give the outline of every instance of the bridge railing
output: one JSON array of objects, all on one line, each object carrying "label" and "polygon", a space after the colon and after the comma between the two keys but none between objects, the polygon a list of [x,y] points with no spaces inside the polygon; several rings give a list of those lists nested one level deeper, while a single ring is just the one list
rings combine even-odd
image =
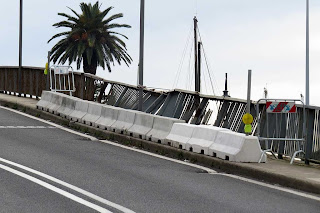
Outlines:
[{"label": "bridge railing", "polygon": [[[242,117],[246,111],[246,100],[220,96],[203,95],[195,92],[176,89],[174,90],[162,91],[149,88],[144,88],[143,93],[143,111],[149,113],[168,117],[177,118],[193,124],[197,124],[214,125],[220,127],[227,128],[237,132],[244,133],[244,125],[242,121]],[[120,82],[111,81],[89,74],[78,72],[74,73],[76,90],[73,94],[73,96],[83,99],[134,110],[138,109],[138,87]],[[307,119],[307,140],[298,146],[303,146],[306,153],[306,159],[314,161],[320,162],[320,107],[306,106]],[[22,87],[20,92],[22,96],[41,97],[42,90],[46,90],[48,77],[42,73],[45,68],[23,67],[22,72]],[[18,67],[0,67],[0,91],[10,94],[16,95],[19,93],[18,80]],[[296,118],[288,119],[288,123],[282,125],[281,134],[286,136],[295,137],[300,137],[300,135],[293,135],[293,129],[302,128],[301,121]],[[297,144],[288,141],[284,143],[275,141],[272,148],[278,154],[290,155],[296,148]],[[265,121],[265,104],[260,104],[261,122],[261,136],[265,136],[266,132]],[[252,124],[254,132],[257,126],[257,114],[254,101],[251,105],[251,113],[255,119]],[[275,118],[270,117],[269,123],[273,123],[277,122]],[[295,116],[301,116],[302,110],[298,107],[298,112]],[[269,131],[273,132],[276,125],[269,127]],[[264,142],[260,145],[264,148]],[[304,158],[304,156],[299,157]]]}]

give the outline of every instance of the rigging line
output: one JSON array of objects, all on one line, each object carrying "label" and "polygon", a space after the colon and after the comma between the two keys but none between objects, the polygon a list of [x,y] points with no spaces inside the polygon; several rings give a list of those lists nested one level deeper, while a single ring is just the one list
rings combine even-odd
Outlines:
[{"label": "rigging line", "polygon": [[[214,95],[216,95],[214,89],[211,75],[210,75],[208,62],[206,54],[204,50],[203,43],[202,45],[202,49],[205,59],[206,62],[207,72],[209,76],[209,78],[211,85],[212,90]],[[215,101],[216,105],[217,110],[218,108],[218,103],[216,102]]]},{"label": "rigging line", "polygon": [[189,57],[188,72],[187,72],[186,87],[187,91],[189,89],[190,75],[191,71],[189,70],[193,69],[191,67],[191,61],[193,50],[194,49],[193,46],[194,45],[192,45]]},{"label": "rigging line", "polygon": [[[203,51],[206,63],[207,71],[209,75],[209,77],[211,84],[212,91],[214,95],[216,95],[215,92],[213,84],[211,75],[209,70],[210,70],[209,66],[208,61],[204,47],[202,38],[200,33],[199,26],[198,24],[197,27],[197,31],[199,35],[200,41],[201,41],[202,51]],[[218,104],[216,101],[215,104],[218,112]],[[217,85],[217,82],[216,83]]]},{"label": "rigging line", "polygon": [[[198,32],[200,39],[202,43],[202,47],[204,54],[207,66],[207,67],[209,74],[212,86],[213,85],[217,87],[215,88],[219,91],[220,91],[217,81],[216,82],[214,74],[212,74],[213,76],[213,80],[215,84],[212,83],[211,75],[210,70],[211,70],[210,67],[209,61],[207,60],[207,56],[204,48],[202,39],[199,28],[199,23],[198,25],[197,32]],[[213,92],[215,95],[214,89]]]},{"label": "rigging line", "polygon": [[212,90],[214,95],[216,95],[213,85],[213,83],[211,75],[209,71],[210,70],[209,67],[206,54],[205,53],[204,49],[203,47],[203,51],[205,58],[207,70],[209,77],[209,79],[211,84]]},{"label": "rigging line", "polygon": [[188,35],[186,44],[184,48],[183,52],[178,68],[178,70],[175,77],[173,85],[172,89],[173,88],[177,85],[177,84],[180,76],[184,61],[186,53],[187,53],[187,50],[189,46],[192,30],[192,24],[189,31],[189,35]]},{"label": "rigging line", "polygon": [[202,75],[203,80],[204,84],[204,87],[207,94],[209,94],[210,93],[208,88],[207,85],[205,73],[204,71],[204,75]]}]

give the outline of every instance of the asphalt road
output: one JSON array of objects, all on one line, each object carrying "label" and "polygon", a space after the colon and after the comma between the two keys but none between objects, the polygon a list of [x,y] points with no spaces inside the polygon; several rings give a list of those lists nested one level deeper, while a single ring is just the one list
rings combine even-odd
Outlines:
[{"label": "asphalt road", "polygon": [[[293,194],[235,179],[218,173],[214,174],[207,174],[204,170],[173,162],[140,153],[97,141],[92,141],[79,135],[73,134],[47,124],[4,109],[0,108],[0,212],[93,212],[98,211],[91,206],[99,207],[104,210],[114,212],[125,212],[129,209],[136,212],[255,212],[320,212],[320,202]],[[49,177],[56,178],[77,188],[78,190],[58,182]],[[40,175],[21,166],[22,165],[43,173],[49,176]],[[92,193],[90,197],[81,190]]]}]

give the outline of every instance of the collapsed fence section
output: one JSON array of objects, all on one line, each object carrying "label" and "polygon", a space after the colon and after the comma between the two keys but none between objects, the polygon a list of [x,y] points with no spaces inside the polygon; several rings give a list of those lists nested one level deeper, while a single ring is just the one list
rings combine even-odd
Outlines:
[{"label": "collapsed fence section", "polygon": [[[148,88],[144,88],[143,93],[143,111],[152,114],[175,118],[186,121],[187,123],[196,124],[212,125],[229,129],[233,131],[243,133],[244,129],[242,118],[246,111],[247,104],[246,100],[220,96],[205,95],[190,91],[180,90],[179,89],[167,91]],[[72,95],[81,99],[88,100],[128,109],[136,110],[138,106],[138,89],[136,86],[108,80],[89,74],[78,72],[74,72],[74,78],[75,90]],[[50,88],[50,84],[48,76],[44,75],[43,68],[23,67],[21,75],[21,87],[19,87],[18,75],[19,67],[0,67],[0,92],[15,95],[19,94],[23,96],[40,97],[43,90]],[[275,141],[272,147],[273,151],[281,155],[290,155],[298,146],[303,148],[306,154],[305,157],[308,161],[320,161],[320,114],[320,107],[306,106],[306,141],[299,144],[288,142],[282,143]],[[296,115],[289,115],[288,122],[284,124],[280,122],[280,118],[274,118],[270,117],[271,121],[274,125],[270,125],[270,132],[274,132],[278,125],[282,125],[281,134],[290,137],[301,137],[295,132],[302,127],[301,118],[302,108],[298,106]],[[251,113],[255,119],[252,124],[253,133],[256,134],[257,122],[257,115],[261,115],[261,121],[262,137],[265,133],[266,118],[265,115],[265,104],[259,104],[259,112],[256,111],[256,105],[253,101],[251,104]],[[261,142],[261,147],[265,148],[264,142]]]}]

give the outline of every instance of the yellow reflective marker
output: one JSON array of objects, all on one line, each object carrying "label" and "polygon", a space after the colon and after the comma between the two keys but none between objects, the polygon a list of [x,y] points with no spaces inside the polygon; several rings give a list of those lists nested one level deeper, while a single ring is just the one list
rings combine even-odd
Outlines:
[{"label": "yellow reflective marker", "polygon": [[247,124],[246,126],[245,124],[244,130],[246,134],[251,134],[252,132],[252,125],[251,124]]},{"label": "yellow reflective marker", "polygon": [[244,124],[248,125],[252,123],[253,121],[253,116],[251,114],[247,113],[243,116],[242,120]]},{"label": "yellow reflective marker", "polygon": [[44,75],[47,75],[48,73],[48,63],[46,63],[44,73]]}]

